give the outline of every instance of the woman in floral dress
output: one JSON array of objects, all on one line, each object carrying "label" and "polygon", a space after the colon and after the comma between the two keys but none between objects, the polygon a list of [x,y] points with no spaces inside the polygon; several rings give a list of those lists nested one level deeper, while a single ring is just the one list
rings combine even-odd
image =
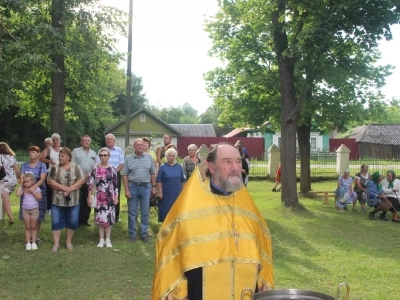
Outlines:
[{"label": "woman in floral dress", "polygon": [[110,152],[106,147],[99,150],[100,164],[95,166],[89,178],[89,190],[88,205],[91,206],[92,202],[92,192],[93,190],[97,200],[97,204],[95,209],[94,220],[95,224],[97,224],[99,229],[99,243],[96,247],[104,247],[111,248],[112,246],[110,239],[112,226],[115,222],[115,207],[118,203],[118,182],[116,169],[109,164]]},{"label": "woman in floral dress", "polygon": [[[9,218],[9,224],[14,224],[13,214],[12,213],[10,195],[13,191],[17,183],[17,177],[19,172],[19,168],[15,156],[15,154],[7,144],[3,142],[0,142],[0,166],[4,166],[6,174],[4,178],[0,180],[0,192],[1,196],[0,201],[0,205],[7,214]],[[4,218],[3,217],[3,213],[1,208],[0,211],[0,219]]]},{"label": "woman in floral dress", "polygon": [[[350,172],[349,170],[345,170],[343,176],[339,176],[337,190],[335,191],[337,196],[336,199],[336,209],[342,212],[347,210],[347,206],[348,204],[352,204],[356,199],[357,195],[353,190],[352,186],[353,180],[351,176],[350,177]],[[344,197],[345,197],[346,200],[347,201],[343,203],[338,200]]]}]

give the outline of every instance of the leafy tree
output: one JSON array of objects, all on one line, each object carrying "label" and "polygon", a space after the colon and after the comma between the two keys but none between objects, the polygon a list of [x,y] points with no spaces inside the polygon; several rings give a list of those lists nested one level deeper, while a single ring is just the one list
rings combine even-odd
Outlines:
[{"label": "leafy tree", "polygon": [[204,113],[200,115],[200,119],[199,123],[202,124],[213,124],[215,131],[217,136],[221,136],[235,129],[231,126],[226,126],[219,123],[219,118],[223,110],[217,106],[215,105],[210,105],[212,106],[208,107]]},{"label": "leafy tree", "polygon": [[372,67],[378,56],[376,50],[377,42],[381,37],[391,38],[389,25],[398,22],[399,12],[393,1],[351,1],[299,1],[295,2],[280,0],[273,1],[268,5],[263,1],[238,1],[219,1],[221,8],[215,19],[208,24],[208,29],[214,42],[214,46],[211,52],[225,60],[227,68],[214,71],[208,75],[210,90],[214,90],[216,103],[224,108],[223,116],[227,121],[236,115],[236,119],[244,119],[250,116],[261,124],[265,119],[280,120],[282,135],[281,141],[282,171],[282,178],[285,188],[282,193],[282,200],[286,206],[298,206],[295,168],[296,136],[297,132],[302,159],[302,191],[309,190],[309,169],[309,134],[312,123],[318,122],[319,127],[329,123],[336,123],[335,127],[342,126],[353,116],[363,114],[365,104],[375,99],[367,86],[372,85],[378,88],[384,83],[384,78],[389,72],[388,67],[378,68]]},{"label": "leafy tree", "polygon": [[[5,67],[14,70],[13,81],[19,81],[20,85],[8,79],[9,87],[14,93],[9,93],[11,98],[20,108],[19,114],[39,118],[44,126],[51,127],[51,131],[60,133],[65,143],[66,133],[71,128],[71,133],[75,133],[77,124],[80,128],[98,130],[110,121],[110,103],[114,98],[111,75],[115,75],[120,56],[115,51],[116,35],[109,33],[117,31],[123,33],[125,23],[121,21],[124,14],[117,9],[100,6],[98,0],[51,0],[41,1],[27,0],[23,8],[30,13],[23,13],[15,7],[8,7],[10,16],[7,20],[11,33],[16,37],[17,41],[6,45],[6,52],[10,55],[5,62]],[[4,74],[1,74],[0,89],[5,89],[4,83]],[[81,125],[90,121],[94,122],[81,127]],[[18,68],[12,68],[16,63],[20,64]],[[93,118],[86,115],[93,113]],[[77,122],[78,118],[84,120]]]},{"label": "leafy tree", "polygon": [[189,105],[191,104],[186,103],[181,106],[166,108],[161,109],[160,113],[157,115],[165,122],[171,124],[197,124],[198,122],[198,114],[196,110]]},{"label": "leafy tree", "polygon": [[[143,91],[143,87],[142,78],[132,74],[131,100],[131,113],[136,111],[147,106],[148,104],[148,100],[146,95]],[[126,91],[121,90],[116,97],[116,101],[112,102],[113,116],[121,118],[125,118],[126,114]],[[125,79],[125,76],[121,76],[121,79]]]}]

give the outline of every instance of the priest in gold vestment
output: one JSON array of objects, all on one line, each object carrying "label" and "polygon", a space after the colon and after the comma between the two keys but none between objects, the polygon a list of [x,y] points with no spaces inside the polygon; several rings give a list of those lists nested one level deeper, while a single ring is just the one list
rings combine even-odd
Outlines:
[{"label": "priest in gold vestment", "polygon": [[152,293],[152,299],[187,299],[191,300],[210,299],[251,299],[251,295],[257,292],[274,288],[274,282],[271,239],[268,227],[247,190],[242,184],[241,171],[242,161],[237,149],[226,143],[222,143],[215,146],[209,153],[207,158],[205,175],[197,168],[182,191],[163,223],[157,236],[155,269]]}]

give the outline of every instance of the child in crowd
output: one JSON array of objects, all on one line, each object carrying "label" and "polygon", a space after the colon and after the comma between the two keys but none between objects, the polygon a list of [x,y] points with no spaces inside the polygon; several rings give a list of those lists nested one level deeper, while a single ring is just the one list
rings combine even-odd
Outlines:
[{"label": "child in crowd", "polygon": [[[279,164],[278,168],[275,175],[275,184],[272,190],[274,192],[279,192],[281,189],[281,164]],[[278,186],[279,184],[279,188]]]},{"label": "child in crowd", "polygon": [[42,201],[42,194],[40,188],[38,187],[34,190],[33,186],[36,180],[34,175],[31,173],[26,173],[23,177],[23,182],[16,192],[17,197],[23,195],[22,210],[23,217],[25,225],[26,250],[37,250],[38,248],[36,243],[37,235],[37,230],[36,230],[39,213],[39,206],[38,201]]}]

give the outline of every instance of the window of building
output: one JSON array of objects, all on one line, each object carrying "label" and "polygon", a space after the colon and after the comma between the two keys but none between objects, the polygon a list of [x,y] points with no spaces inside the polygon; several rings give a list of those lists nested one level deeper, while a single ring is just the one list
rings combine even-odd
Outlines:
[{"label": "window of building", "polygon": [[140,122],[146,122],[146,114],[141,114],[140,117]]},{"label": "window of building", "polygon": [[313,150],[317,150],[317,141],[316,137],[311,137],[310,140],[310,149]]}]

